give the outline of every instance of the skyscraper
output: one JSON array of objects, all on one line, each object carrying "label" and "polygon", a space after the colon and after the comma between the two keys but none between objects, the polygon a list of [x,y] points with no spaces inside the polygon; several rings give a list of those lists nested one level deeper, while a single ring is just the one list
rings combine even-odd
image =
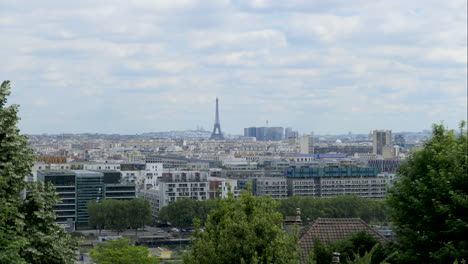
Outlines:
[{"label": "skyscraper", "polygon": [[314,154],[314,137],[311,135],[305,135],[300,138],[300,154]]},{"label": "skyscraper", "polygon": [[218,102],[218,98],[216,98],[216,105],[215,122],[214,127],[210,139],[221,140],[225,139],[221,131],[219,119],[219,111]]},{"label": "skyscraper", "polygon": [[380,155],[384,154],[383,153],[383,147],[391,144],[391,130],[375,130],[372,132],[373,138],[373,154]]}]

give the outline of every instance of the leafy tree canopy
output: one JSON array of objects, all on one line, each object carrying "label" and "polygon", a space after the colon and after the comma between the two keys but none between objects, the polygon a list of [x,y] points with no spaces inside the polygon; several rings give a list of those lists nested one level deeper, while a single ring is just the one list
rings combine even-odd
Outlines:
[{"label": "leafy tree canopy", "polygon": [[[52,208],[59,200],[52,186],[43,186],[40,182],[27,186],[25,179],[31,175],[31,169],[34,159],[33,151],[28,146],[27,137],[19,134],[19,130],[16,125],[19,119],[17,105],[6,106],[7,97],[10,93],[10,81],[4,81],[0,87],[0,263],[74,263],[74,254],[75,244],[69,235],[65,233],[61,227],[54,222],[55,217]],[[28,191],[26,196],[26,187]]]},{"label": "leafy tree canopy", "polygon": [[240,199],[235,199],[231,194],[229,198],[225,199],[220,199],[216,201],[216,207],[212,210],[207,219],[206,228],[204,232],[199,229],[195,232],[192,250],[184,256],[184,262],[197,264],[206,263],[234,264],[245,263],[275,263],[279,264],[284,263],[298,263],[297,238],[288,236],[281,228],[283,217],[277,210],[278,203],[270,197],[255,197],[249,192],[243,192]]},{"label": "leafy tree canopy", "polygon": [[130,200],[120,200],[106,199],[98,203],[91,201],[88,202],[89,225],[92,227],[96,227],[100,230],[103,228],[108,228],[120,231],[127,229],[129,227],[133,228],[137,233],[137,229],[153,222],[150,206],[148,201],[138,198]]},{"label": "leafy tree canopy", "polygon": [[452,263],[456,260],[468,259],[468,155],[467,136],[464,132],[465,122],[461,122],[460,133],[456,136],[453,130],[447,130],[441,125],[433,125],[432,138],[423,144],[423,149],[412,154],[407,161],[398,170],[399,179],[388,193],[388,203],[392,210],[392,215],[396,229],[397,242],[400,250],[398,255],[400,263]]},{"label": "leafy tree canopy", "polygon": [[355,195],[340,195],[329,199],[325,199],[316,197],[300,196],[294,196],[280,201],[279,211],[284,215],[295,215],[296,208],[300,208],[302,221],[306,223],[320,217],[325,218],[360,218],[369,223],[373,221],[380,222],[387,222],[387,208],[384,202],[380,200],[375,200],[359,197]]},{"label": "leafy tree canopy", "polygon": [[134,246],[130,245],[130,241],[126,238],[122,238],[114,241],[110,241],[100,244],[94,248],[90,251],[90,255],[93,261],[98,264],[136,264],[134,263],[143,264],[152,264],[159,263],[159,259],[150,255],[148,248],[140,246]]},{"label": "leafy tree canopy", "polygon": [[198,218],[203,226],[206,221],[207,217],[209,213],[216,205],[216,201],[214,200],[199,201],[191,199],[179,199],[162,208],[159,213],[159,217],[158,217],[160,221],[169,222],[173,225],[179,227],[186,228],[184,227],[189,227],[194,226],[193,219]]}]

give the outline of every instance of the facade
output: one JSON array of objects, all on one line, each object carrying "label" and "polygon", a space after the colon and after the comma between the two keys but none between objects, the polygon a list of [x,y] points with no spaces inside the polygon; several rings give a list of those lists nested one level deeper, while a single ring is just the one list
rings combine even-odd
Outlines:
[{"label": "facade", "polygon": [[54,211],[56,214],[56,222],[60,224],[65,225],[70,218],[75,223],[77,214],[76,207],[76,176],[73,172],[65,170],[39,170],[37,173],[37,177],[39,181],[46,183],[50,182],[55,185],[56,190],[62,202],[54,206]]},{"label": "facade", "polygon": [[300,139],[300,154],[314,154],[314,137],[309,135],[305,135],[307,136],[302,136]]},{"label": "facade", "polygon": [[391,160],[381,160],[375,159],[373,160],[368,160],[368,165],[369,167],[377,169],[378,173],[386,172],[391,173],[395,173],[398,168],[404,163],[404,160],[395,159]]},{"label": "facade", "polygon": [[103,191],[104,186],[103,181],[103,174],[99,172],[87,171],[72,171],[76,176],[76,211],[77,215],[75,224],[77,229],[84,228],[88,227],[88,221],[89,217],[87,207],[87,203],[93,200],[97,202],[104,198]]},{"label": "facade", "polygon": [[383,153],[383,147],[391,144],[391,130],[375,130],[372,132],[373,142],[373,154],[380,155],[384,154]]},{"label": "facade", "polygon": [[187,198],[197,200],[205,200],[209,199],[209,191],[208,172],[190,171],[175,171],[171,172],[164,172],[160,180],[159,185],[160,202],[159,209],[167,205],[171,202],[181,199]]},{"label": "facade", "polygon": [[258,196],[270,196],[274,199],[283,199],[287,198],[287,182],[285,177],[260,177],[262,178],[257,178],[253,180],[253,193]]},{"label": "facade", "polygon": [[160,207],[159,208],[160,203],[160,199],[159,190],[153,189],[149,189],[145,190],[141,190],[138,194],[138,197],[146,200],[149,201],[151,210],[151,213],[154,218],[157,218]]},{"label": "facade", "polygon": [[247,127],[249,128],[244,128],[244,137],[255,137],[257,141],[279,141],[284,139],[284,128],[282,127]]},{"label": "facade", "polygon": [[256,131],[256,127],[251,127],[247,128],[244,128],[244,137],[254,137],[256,138],[257,136]]},{"label": "facade", "polygon": [[65,224],[74,223],[76,229],[88,228],[88,221],[89,217],[87,207],[88,201],[99,201],[103,199],[134,199],[136,194],[135,185],[129,185],[119,184],[115,177],[120,172],[109,172],[106,176],[103,172],[80,170],[38,170],[38,180],[45,182],[49,182],[55,185],[57,193],[61,199],[62,203],[58,204],[53,208],[56,215],[56,222],[65,225]]},{"label": "facade", "polygon": [[361,168],[357,167],[337,168],[297,168],[291,167],[286,170],[286,174],[288,183],[288,196],[312,196],[325,198],[329,198],[338,195],[349,195],[353,194],[362,197],[377,199],[384,198],[389,181],[387,177],[378,175],[378,169],[367,167]]}]

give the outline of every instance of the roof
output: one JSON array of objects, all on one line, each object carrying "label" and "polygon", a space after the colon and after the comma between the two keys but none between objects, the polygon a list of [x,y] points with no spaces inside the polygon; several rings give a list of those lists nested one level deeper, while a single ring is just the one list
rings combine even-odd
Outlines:
[{"label": "roof", "polygon": [[314,237],[316,237],[326,244],[330,244],[336,241],[344,239],[362,231],[372,236],[381,243],[387,240],[380,234],[360,218],[318,218],[307,227],[305,227],[299,241],[299,246],[301,247],[302,251],[301,261],[305,262],[309,255],[310,251],[313,247],[313,243]]},{"label": "roof", "polygon": [[333,154],[327,153],[329,154],[296,154],[295,157],[307,157],[316,159],[329,158],[345,158],[348,156],[345,154],[339,153]]}]

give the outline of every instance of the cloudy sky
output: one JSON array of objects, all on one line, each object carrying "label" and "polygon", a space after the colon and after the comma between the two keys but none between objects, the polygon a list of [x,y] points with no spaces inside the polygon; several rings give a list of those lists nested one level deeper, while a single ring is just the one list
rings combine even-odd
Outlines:
[{"label": "cloudy sky", "polygon": [[40,1],[0,0],[0,78],[12,81],[12,93],[8,103],[20,104],[20,127],[23,133],[72,133],[89,132],[130,134],[158,131],[194,129],[199,125],[211,131],[214,120],[215,97],[220,97],[221,128],[227,133],[241,134],[244,127],[265,125],[291,127],[303,133],[366,133],[373,129],[391,129],[395,131],[419,131],[443,120],[450,128],[456,128],[459,121],[467,118],[467,0],[371,0],[277,0],[178,0]]}]

